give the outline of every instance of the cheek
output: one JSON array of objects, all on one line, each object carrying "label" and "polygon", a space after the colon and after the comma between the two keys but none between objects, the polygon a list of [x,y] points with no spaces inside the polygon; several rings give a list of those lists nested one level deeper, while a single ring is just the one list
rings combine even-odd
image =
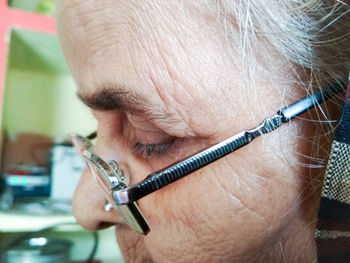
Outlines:
[{"label": "cheek", "polygon": [[[288,212],[296,204],[298,189],[298,180],[294,180],[291,170],[273,163],[278,163],[269,156],[261,163],[250,156],[256,155],[256,147],[241,151],[233,157],[222,160],[182,179],[142,199],[139,203],[142,210],[151,227],[151,232],[145,239],[145,245],[155,259],[161,262],[165,259],[175,259],[181,255],[194,258],[201,261],[222,262],[229,261],[234,257],[247,255],[252,251],[260,251],[266,246],[271,246],[281,234],[290,220],[294,215],[294,211]],[[281,169],[285,171],[284,180],[280,180],[281,174]]]},{"label": "cheek", "polygon": [[144,236],[139,234],[134,231],[131,231],[128,226],[120,226],[115,229],[117,239],[119,247],[123,255],[124,260],[127,262],[153,262],[152,258],[146,247],[145,248]]}]

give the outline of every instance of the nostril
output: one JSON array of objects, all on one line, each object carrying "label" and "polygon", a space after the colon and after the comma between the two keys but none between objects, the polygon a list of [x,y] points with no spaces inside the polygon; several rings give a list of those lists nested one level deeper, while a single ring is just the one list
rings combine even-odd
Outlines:
[{"label": "nostril", "polygon": [[82,226],[84,228],[91,231],[96,231],[104,229],[112,226],[117,224],[117,222],[115,222],[110,218],[103,213],[107,213],[106,212],[98,211],[92,215],[91,214],[83,213],[79,211],[77,211],[74,215],[76,219],[78,224]]},{"label": "nostril", "polygon": [[111,222],[101,222],[97,227],[96,231],[97,230],[100,230],[111,227],[116,225],[115,223]]}]

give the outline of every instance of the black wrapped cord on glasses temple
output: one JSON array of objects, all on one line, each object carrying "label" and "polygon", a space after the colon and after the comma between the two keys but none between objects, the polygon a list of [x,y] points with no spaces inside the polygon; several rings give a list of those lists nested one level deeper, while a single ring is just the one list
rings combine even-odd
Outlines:
[{"label": "black wrapped cord on glasses temple", "polygon": [[330,98],[344,91],[346,87],[347,79],[343,79],[335,83],[330,84],[322,89],[317,91],[294,103],[278,111],[277,114],[264,120],[262,124],[253,129],[239,133],[192,156],[176,163],[166,168],[151,174],[138,184],[122,189],[114,194],[114,198],[117,204],[121,205],[133,202],[181,178],[217,160],[249,143],[255,138],[263,134],[277,129],[281,124],[289,121],[295,117]]},{"label": "black wrapped cord on glasses temple", "polygon": [[332,97],[346,90],[347,79],[343,79],[338,82],[330,84],[321,90],[319,90],[309,95],[290,105],[278,111],[277,113],[283,117],[283,122],[287,122],[297,116],[315,106],[322,103]]}]

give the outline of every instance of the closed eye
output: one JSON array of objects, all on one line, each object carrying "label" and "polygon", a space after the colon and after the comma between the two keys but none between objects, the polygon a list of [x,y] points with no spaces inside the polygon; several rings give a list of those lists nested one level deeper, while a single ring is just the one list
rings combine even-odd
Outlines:
[{"label": "closed eye", "polygon": [[133,148],[134,152],[139,155],[148,159],[153,155],[156,154],[159,156],[164,155],[169,149],[173,143],[174,143],[175,139],[171,140],[171,141],[159,144],[143,144],[137,141]]}]

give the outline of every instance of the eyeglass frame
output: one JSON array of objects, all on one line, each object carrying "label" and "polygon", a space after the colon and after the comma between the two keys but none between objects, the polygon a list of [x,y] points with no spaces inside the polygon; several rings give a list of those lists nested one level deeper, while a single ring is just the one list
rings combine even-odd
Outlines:
[{"label": "eyeglass frame", "polygon": [[89,167],[90,171],[107,195],[107,200],[114,209],[118,211],[123,218],[130,227],[137,232],[145,235],[150,231],[149,227],[136,202],[136,201],[197,170],[200,169],[248,144],[254,139],[263,134],[271,132],[295,117],[334,96],[344,91],[346,86],[346,80],[342,79],[325,87],[315,92],[280,110],[274,115],[266,119],[258,126],[250,130],[243,131],[227,139],[201,151],[181,161],[176,162],[167,167],[152,173],[140,182],[128,187],[125,181],[122,177],[123,170],[119,168],[118,163],[113,160],[104,162],[93,149],[91,142],[87,139],[78,135],[72,135],[72,141]]}]

